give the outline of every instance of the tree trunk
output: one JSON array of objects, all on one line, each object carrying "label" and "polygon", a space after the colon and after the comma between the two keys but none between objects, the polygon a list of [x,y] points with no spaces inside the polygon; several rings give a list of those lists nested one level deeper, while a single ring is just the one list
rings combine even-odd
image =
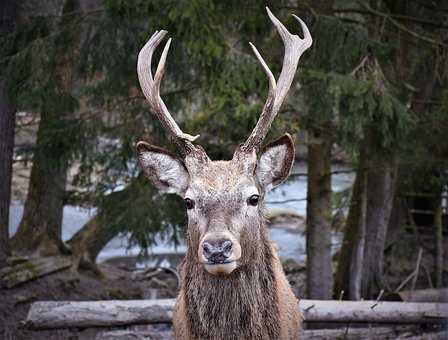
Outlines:
[{"label": "tree trunk", "polygon": [[59,152],[55,152],[55,148],[51,148],[51,152],[45,151],[46,140],[47,136],[52,133],[52,124],[56,118],[53,114],[43,113],[39,127],[36,149],[33,159],[33,162],[27,198],[24,209],[24,213],[17,232],[13,237],[11,241],[15,251],[20,254],[37,255],[54,255],[59,253],[63,249],[61,237],[61,229],[64,205],[63,201],[65,190],[68,162],[66,158],[66,150],[59,148]]},{"label": "tree trunk", "polygon": [[366,226],[365,221],[367,202],[367,175],[365,166],[366,156],[365,145],[361,150],[359,166],[354,184],[348,216],[345,229],[343,243],[340,252],[335,280],[335,295],[339,296],[343,290],[345,298],[353,300],[359,300],[361,296],[361,277],[363,262],[363,258],[365,239],[365,230]]},{"label": "tree trunk", "polygon": [[[333,142],[331,134],[331,119],[327,117],[319,120],[317,128],[312,126],[309,130],[310,142],[308,149],[307,205],[306,220],[307,229],[306,234],[307,266],[307,297],[311,299],[331,299],[333,291],[333,273],[331,247],[332,243],[331,232],[332,210],[331,165],[331,151]],[[320,15],[332,15],[334,0],[315,0],[312,5],[317,10]]]},{"label": "tree trunk", "polygon": [[[57,60],[54,72],[55,92],[55,97],[45,99],[41,109],[41,117],[31,173],[27,198],[24,209],[24,213],[17,232],[11,240],[14,249],[18,254],[37,255],[55,255],[61,253],[64,249],[61,234],[65,189],[69,164],[68,159],[70,151],[70,146],[62,129],[67,128],[65,119],[69,118],[70,104],[65,103],[64,100],[69,101],[73,80],[73,73],[74,51],[68,49],[64,44],[53,57]],[[70,13],[76,9],[77,4],[76,0],[65,0],[62,15]],[[63,31],[68,19],[62,17],[60,29]],[[64,37],[76,46],[75,39]]]},{"label": "tree trunk", "polygon": [[308,148],[307,206],[307,229],[306,238],[307,260],[307,297],[313,299],[332,299],[333,279],[331,245],[331,220],[332,216],[331,201],[331,149],[332,143],[328,138],[324,138],[318,143],[311,143]]},{"label": "tree trunk", "polygon": [[[0,180],[0,269],[6,264],[6,259],[9,254],[9,211],[11,195],[11,186],[14,142],[15,114],[16,109],[8,92],[7,80],[4,74],[0,74]],[[16,24],[17,4],[15,0],[5,0],[0,7],[0,35],[5,35],[13,32]]]},{"label": "tree trunk", "polygon": [[[113,214],[118,210],[124,209],[135,204],[134,202],[140,198],[137,188],[139,188],[144,176],[140,175],[128,184],[123,190],[114,192],[108,195],[103,198],[102,206],[98,209],[98,213],[90,220],[67,242],[74,257],[74,269],[83,268],[97,270],[95,263],[97,257],[99,253],[107,244],[114,237],[121,231],[114,228],[109,225],[110,221],[114,220]],[[126,206],[118,206],[124,202]]]},{"label": "tree trunk", "polygon": [[435,246],[435,286],[438,288],[442,287],[443,283],[443,256],[444,258],[443,249],[443,226],[442,217],[443,213],[442,202],[442,198],[441,196],[437,198],[437,203],[434,212],[435,241],[436,245]]},{"label": "tree trunk", "polygon": [[394,201],[396,174],[397,176],[398,162],[394,155],[389,156],[383,153],[371,152],[369,157],[367,187],[366,233],[363,267],[362,274],[362,298],[367,299],[376,298],[379,291],[384,288],[383,275],[384,252],[388,227]]},{"label": "tree trunk", "polygon": [[107,224],[101,214],[95,216],[84,225],[68,242],[74,257],[74,269],[92,269],[99,274],[99,271],[96,265],[96,259],[101,250],[106,246],[108,242],[116,236],[118,232]]},{"label": "tree trunk", "polygon": [[337,281],[335,294],[344,289],[346,298],[356,300],[363,298],[376,298],[380,289],[384,288],[383,279],[383,257],[388,227],[394,201],[396,172],[397,173],[398,163],[394,155],[388,155],[387,151],[378,149],[374,144],[375,139],[368,130],[367,136],[362,145],[360,156],[359,168],[356,179],[340,257],[338,265]]}]

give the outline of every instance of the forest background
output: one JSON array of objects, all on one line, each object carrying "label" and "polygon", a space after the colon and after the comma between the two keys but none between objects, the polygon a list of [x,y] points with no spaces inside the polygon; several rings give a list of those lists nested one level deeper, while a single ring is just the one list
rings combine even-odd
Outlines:
[{"label": "forest background", "polygon": [[[74,271],[92,270],[100,274],[96,258],[105,245],[119,233],[129,235],[129,243],[149,250],[159,234],[177,245],[185,233],[185,215],[181,200],[170,195],[161,195],[141,176],[136,162],[135,145],[140,139],[172,149],[158,122],[151,113],[138,85],[136,62],[139,50],[154,31],[163,28],[174,38],[163,88],[162,96],[185,132],[201,134],[200,143],[214,159],[228,159],[239,142],[244,139],[257,121],[268,87],[263,71],[256,62],[248,43],[252,41],[262,52],[275,74],[280,71],[283,48],[264,11],[266,4],[294,33],[298,29],[289,13],[297,14],[308,24],[314,40],[313,46],[301,59],[295,82],[270,134],[270,140],[287,131],[295,135],[298,157],[307,163],[306,264],[306,287],[301,297],[328,299],[342,295],[346,299],[376,298],[381,290],[394,291],[386,273],[399,283],[409,272],[397,270],[398,249],[407,248],[405,256],[414,263],[420,248],[426,263],[416,284],[421,288],[448,286],[446,239],[447,230],[448,136],[448,6],[445,1],[402,0],[256,1],[223,1],[201,0],[180,1],[66,0],[4,0],[0,8],[0,268],[7,267],[14,256],[37,258],[61,255],[72,257]],[[68,205],[96,207],[96,214],[67,242],[62,241],[63,208]],[[331,192],[332,163],[341,160],[357,174],[353,188],[343,193]],[[9,209],[12,201],[23,199],[24,213],[16,233],[9,236]],[[331,252],[332,234],[335,227],[344,233],[342,247],[334,257]],[[16,185],[21,180],[27,189],[21,192]],[[345,213],[338,213],[343,204]]]}]

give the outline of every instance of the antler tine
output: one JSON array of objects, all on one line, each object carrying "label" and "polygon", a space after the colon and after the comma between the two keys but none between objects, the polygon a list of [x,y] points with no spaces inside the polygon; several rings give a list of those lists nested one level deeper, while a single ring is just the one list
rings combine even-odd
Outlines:
[{"label": "antler tine", "polygon": [[194,136],[184,133],[179,127],[169,112],[165,104],[160,96],[160,86],[165,70],[165,64],[167,55],[171,41],[171,37],[167,42],[160,58],[154,78],[151,71],[152,56],[155,50],[168,32],[164,30],[155,32],[141,50],[138,56],[137,69],[138,76],[141,87],[154,115],[158,118],[168,133],[174,137],[176,143],[186,152],[192,148],[192,142],[196,140],[200,135]]},{"label": "antler tine", "polygon": [[306,25],[301,19],[294,15],[292,16],[300,23],[304,35],[303,39],[296,35],[291,34],[286,28],[272,13],[267,6],[266,8],[269,18],[274,25],[282,40],[285,48],[282,70],[279,77],[278,82],[276,82],[275,78],[264,60],[254,45],[250,43],[255,55],[260,63],[269,80],[269,91],[266,101],[259,119],[254,129],[246,141],[241,145],[240,149],[247,151],[259,148],[267,133],[285,98],[291,86],[298,64],[300,57],[312,44],[312,37]]}]

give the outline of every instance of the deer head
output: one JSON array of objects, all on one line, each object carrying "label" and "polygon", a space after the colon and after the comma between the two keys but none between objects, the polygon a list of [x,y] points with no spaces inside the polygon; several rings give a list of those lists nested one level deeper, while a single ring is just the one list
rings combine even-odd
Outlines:
[{"label": "deer head", "polygon": [[151,71],[151,61],[153,53],[166,34],[166,31],[156,31],[139,53],[137,67],[140,84],[153,113],[160,121],[182,152],[183,160],[165,150],[144,142],[137,143],[138,159],[145,176],[161,191],[180,195],[185,201],[188,217],[188,248],[195,258],[209,273],[217,275],[228,275],[238,267],[258,260],[260,255],[260,243],[264,232],[263,213],[263,202],[267,192],[284,181],[289,176],[294,160],[294,146],[292,138],[287,134],[259,151],[262,143],[289,90],[295,74],[300,56],[312,43],[312,38],[306,25],[299,17],[293,16],[301,25],[304,34],[304,38],[291,34],[279,20],[266,7],[269,18],[276,28],[283,42],[285,49],[282,71],[277,81],[255,46],[249,43],[269,80],[269,90],[266,102],[256,126],[246,141],[238,147],[230,161],[211,161],[202,147],[194,144],[197,137],[184,133],[175,122],[160,96],[160,85],[165,68],[165,62],[171,39],[165,45],[154,78]]}]

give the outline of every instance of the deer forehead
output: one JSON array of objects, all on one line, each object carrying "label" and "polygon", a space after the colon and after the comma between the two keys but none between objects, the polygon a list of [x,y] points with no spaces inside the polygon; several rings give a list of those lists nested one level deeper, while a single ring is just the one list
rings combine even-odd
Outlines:
[{"label": "deer forehead", "polygon": [[237,162],[231,161],[213,161],[190,173],[190,182],[189,187],[186,193],[186,197],[191,197],[224,201],[234,200],[238,201],[243,197],[254,194],[258,194],[258,191],[253,173],[248,172],[245,166]]}]

